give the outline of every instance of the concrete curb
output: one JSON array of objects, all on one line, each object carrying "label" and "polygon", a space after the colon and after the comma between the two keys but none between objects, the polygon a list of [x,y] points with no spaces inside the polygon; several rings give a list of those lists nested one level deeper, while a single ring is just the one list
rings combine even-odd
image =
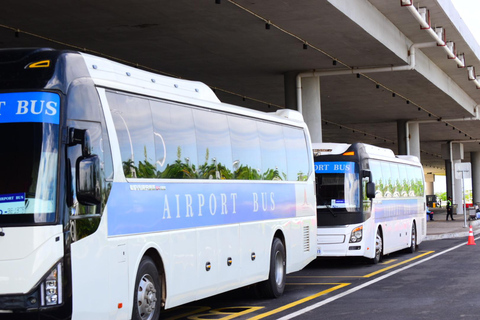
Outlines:
[{"label": "concrete curb", "polygon": [[[469,227],[465,227],[465,231],[440,234],[427,235],[424,239],[424,241],[436,240],[443,239],[457,238],[468,237],[469,235]],[[475,220],[473,221],[469,221],[469,223],[472,227],[475,226],[480,225],[480,220]],[[472,230],[474,235],[480,234],[480,229],[476,230]]]}]

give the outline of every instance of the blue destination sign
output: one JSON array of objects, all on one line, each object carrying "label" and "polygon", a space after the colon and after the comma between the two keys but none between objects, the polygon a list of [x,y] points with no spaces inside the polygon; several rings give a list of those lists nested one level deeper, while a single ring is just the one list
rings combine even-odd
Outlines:
[{"label": "blue destination sign", "polygon": [[0,215],[13,214],[21,214],[25,213],[25,193],[16,193],[12,194],[1,194],[0,197]]},{"label": "blue destination sign", "polygon": [[207,183],[203,184],[183,183],[114,183],[108,202],[108,235],[113,236],[151,232],[211,226],[275,219],[296,217],[297,202],[294,184],[277,183]]},{"label": "blue destination sign", "polygon": [[20,92],[16,93],[8,93],[0,94],[0,123],[34,122],[59,124],[60,106],[60,98],[58,94],[47,92]]},{"label": "blue destination sign", "polygon": [[353,162],[315,162],[315,172],[318,173],[355,173],[355,163]]},{"label": "blue destination sign", "polygon": [[6,194],[0,195],[0,203],[13,202],[17,202],[19,201],[24,202],[25,200],[25,194],[23,193],[17,193],[15,194]]}]

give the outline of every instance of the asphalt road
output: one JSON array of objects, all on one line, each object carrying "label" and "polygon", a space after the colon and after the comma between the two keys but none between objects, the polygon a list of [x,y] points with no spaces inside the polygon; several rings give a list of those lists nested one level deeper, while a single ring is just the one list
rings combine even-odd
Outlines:
[{"label": "asphalt road", "polygon": [[250,288],[244,288],[192,303],[163,312],[160,319],[220,320],[233,319],[353,319],[357,320],[404,319],[480,319],[480,242],[476,245],[467,245],[467,237],[461,238],[426,241],[421,244],[418,251],[412,254],[401,252],[386,256],[381,264],[373,265],[362,259],[337,258],[333,259],[317,259],[303,270],[288,276],[286,289],[282,298],[270,300],[258,299]]}]

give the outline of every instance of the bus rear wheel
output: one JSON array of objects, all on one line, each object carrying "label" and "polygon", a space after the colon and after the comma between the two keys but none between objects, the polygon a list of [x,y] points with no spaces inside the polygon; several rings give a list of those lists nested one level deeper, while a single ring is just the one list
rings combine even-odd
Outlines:
[{"label": "bus rear wheel", "polygon": [[159,318],[161,305],[161,284],[160,279],[156,265],[150,257],[146,256],[141,260],[138,270],[135,283],[134,302],[133,306],[132,319],[139,320],[155,320]]},{"label": "bus rear wheel", "polygon": [[263,297],[268,298],[276,298],[280,297],[283,293],[285,288],[286,276],[286,257],[285,248],[283,242],[279,238],[275,238],[273,242],[271,250],[270,262],[269,279],[259,284],[259,288]]},{"label": "bus rear wheel", "polygon": [[413,253],[416,251],[417,243],[416,225],[414,221],[412,224],[411,237],[411,244],[409,248],[408,247],[408,252]]}]

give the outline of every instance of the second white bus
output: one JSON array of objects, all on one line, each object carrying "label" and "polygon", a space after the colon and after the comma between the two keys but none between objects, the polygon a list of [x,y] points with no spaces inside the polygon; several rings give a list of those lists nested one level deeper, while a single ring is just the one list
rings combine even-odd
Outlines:
[{"label": "second white bus", "polygon": [[411,156],[395,156],[392,150],[361,143],[347,144],[322,143],[314,145],[314,155],[316,178],[317,216],[317,256],[324,257],[359,256],[368,258],[374,263],[381,261],[383,255],[404,249],[414,252],[426,234],[426,214],[423,170],[418,158]]}]

